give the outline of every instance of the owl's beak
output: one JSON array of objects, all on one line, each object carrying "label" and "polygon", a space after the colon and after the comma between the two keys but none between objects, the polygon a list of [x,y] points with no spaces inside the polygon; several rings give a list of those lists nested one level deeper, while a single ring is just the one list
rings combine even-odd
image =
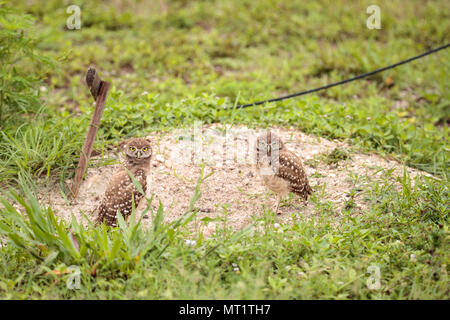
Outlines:
[{"label": "owl's beak", "polygon": [[271,146],[269,143],[267,146],[267,153],[268,155],[271,151]]},{"label": "owl's beak", "polygon": [[136,155],[139,160],[142,154],[142,152],[141,151],[137,151],[137,154]]}]

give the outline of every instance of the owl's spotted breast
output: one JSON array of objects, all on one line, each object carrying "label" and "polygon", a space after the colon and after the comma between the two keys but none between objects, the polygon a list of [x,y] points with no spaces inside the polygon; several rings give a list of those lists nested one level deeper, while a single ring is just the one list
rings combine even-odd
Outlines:
[{"label": "owl's spotted breast", "polygon": [[134,206],[137,207],[139,202],[144,196],[136,187],[128,172],[129,171],[140,184],[144,193],[147,191],[147,177],[150,167],[150,161],[152,154],[152,150],[149,139],[144,138],[133,138],[119,144],[124,149],[126,158],[125,165],[126,171],[123,167],[117,171],[111,179],[108,185],[101,203],[98,209],[96,223],[99,224],[104,221],[107,225],[116,226],[116,218],[118,210],[125,219],[131,214],[134,200]]},{"label": "owl's spotted breast", "polygon": [[281,195],[285,195],[289,193],[291,191],[290,189],[289,182],[282,178],[274,174],[270,175],[266,174],[261,174],[261,172],[259,173],[265,185],[271,190],[276,193]]},{"label": "owl's spotted breast", "polygon": [[[113,176],[108,186],[98,212],[98,223],[105,221],[106,224],[112,226],[116,226],[116,219],[117,211],[119,210],[125,220],[131,213],[134,199],[134,205],[136,208],[143,195],[137,189],[132,180],[126,171],[122,170]],[[141,185],[144,192],[146,191],[147,187],[146,174],[144,170],[139,169],[134,172],[131,172],[136,179]]]},{"label": "owl's spotted breast", "polygon": [[265,185],[272,191],[280,195],[285,195],[290,192],[292,192],[302,197],[306,200],[312,191],[300,159],[293,153],[287,150],[282,150],[279,154],[278,162],[270,162],[266,157],[257,163],[257,169],[260,176]]}]

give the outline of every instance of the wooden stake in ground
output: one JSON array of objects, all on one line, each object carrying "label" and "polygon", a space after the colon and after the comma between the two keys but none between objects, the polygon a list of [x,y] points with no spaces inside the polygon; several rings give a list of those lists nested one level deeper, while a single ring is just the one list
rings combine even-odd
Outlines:
[{"label": "wooden stake in ground", "polygon": [[86,81],[92,95],[96,101],[94,112],[92,117],[79,161],[72,187],[72,198],[76,198],[88,161],[89,161],[93,146],[100,123],[110,85],[109,83],[101,80],[95,68],[94,67],[90,67],[87,72],[86,77]]}]

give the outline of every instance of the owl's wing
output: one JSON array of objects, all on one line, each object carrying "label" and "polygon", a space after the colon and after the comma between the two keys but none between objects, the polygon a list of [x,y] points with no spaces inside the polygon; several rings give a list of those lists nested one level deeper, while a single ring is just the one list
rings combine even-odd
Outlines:
[{"label": "owl's wing", "polygon": [[[143,196],[137,189],[128,174],[124,169],[114,175],[111,179],[106,190],[98,211],[97,225],[104,221],[109,225],[116,225],[116,218],[117,210],[120,210],[121,214],[126,217],[131,214],[132,206],[132,200],[134,195],[135,208],[139,201]],[[147,186],[145,173],[143,169],[138,169],[133,174],[136,179],[141,185],[144,192],[145,192]]]},{"label": "owl's wing", "polygon": [[301,160],[293,153],[289,151],[280,152],[279,159],[279,163],[278,172],[276,172],[276,176],[280,177],[289,182],[289,186],[291,191],[301,196],[306,200],[308,195],[312,193],[312,190],[309,184],[307,176],[302,164]]}]

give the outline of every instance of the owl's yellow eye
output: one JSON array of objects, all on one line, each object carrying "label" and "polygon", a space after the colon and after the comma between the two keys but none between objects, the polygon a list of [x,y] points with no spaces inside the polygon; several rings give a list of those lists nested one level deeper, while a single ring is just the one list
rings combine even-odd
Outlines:
[{"label": "owl's yellow eye", "polygon": [[129,147],[130,152],[131,151],[135,151],[135,147]]},{"label": "owl's yellow eye", "polygon": [[146,152],[148,149],[149,148],[146,147],[142,148],[142,151]]}]

